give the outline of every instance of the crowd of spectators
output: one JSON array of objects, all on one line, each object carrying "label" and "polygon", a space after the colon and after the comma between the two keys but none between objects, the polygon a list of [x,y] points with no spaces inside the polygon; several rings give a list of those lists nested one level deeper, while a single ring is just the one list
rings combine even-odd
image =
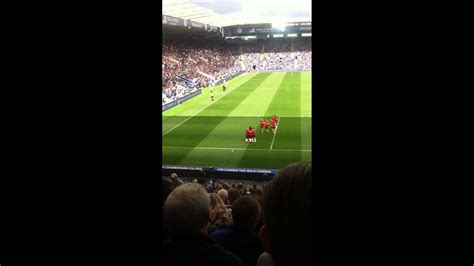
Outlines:
[{"label": "crowd of spectators", "polygon": [[216,78],[218,78],[223,75],[239,71],[235,67],[235,60],[228,49],[226,49],[225,44],[223,40],[213,40],[199,39],[185,40],[174,39],[170,40],[164,40],[162,45],[163,65],[162,77],[166,82],[162,86],[173,87],[176,83],[184,78],[193,82],[202,87],[209,85],[211,77],[199,73],[201,72]]},{"label": "crowd of spectators", "polygon": [[[312,200],[311,177],[311,163],[304,162],[291,164],[283,169],[260,189],[251,186],[218,184],[212,182],[201,184],[195,180],[188,182],[183,181],[174,174],[168,179],[163,179],[163,231],[164,235],[163,252],[165,265],[230,265],[261,266],[312,265],[312,245],[311,236],[312,229],[311,204]],[[298,232],[293,231],[298,227]]]},{"label": "crowd of spectators", "polygon": [[312,47],[311,38],[303,38],[295,40],[294,45],[294,54],[295,60],[297,64],[296,70],[311,70],[312,59]]},{"label": "crowd of spectators", "polygon": [[165,39],[162,44],[162,104],[176,100],[190,93],[192,89],[207,87],[244,71],[289,71],[296,70],[300,71],[311,70],[311,38],[271,38],[273,39],[257,40],[246,42],[228,42],[218,39]]},{"label": "crowd of spectators", "polygon": [[278,71],[283,70],[311,70],[311,38],[274,38],[265,40],[265,48],[261,68],[265,70],[274,70]]},{"label": "crowd of spectators", "polygon": [[[311,70],[311,38],[273,38],[259,41],[253,41],[241,45],[244,57],[243,60],[246,69],[250,71],[260,71],[264,70],[269,71],[294,71],[292,70],[304,71]],[[234,46],[232,51],[240,54],[239,50]]]}]

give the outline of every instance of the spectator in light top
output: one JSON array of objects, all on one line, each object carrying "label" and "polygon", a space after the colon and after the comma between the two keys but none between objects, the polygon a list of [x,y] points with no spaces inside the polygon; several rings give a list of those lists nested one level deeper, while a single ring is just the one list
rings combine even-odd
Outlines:
[{"label": "spectator in light top", "polygon": [[209,193],[210,201],[210,202],[211,225],[215,225],[215,226],[220,229],[226,228],[231,225],[232,225],[233,222],[232,217],[230,213],[227,209],[223,201],[217,193],[211,193],[210,195]]}]

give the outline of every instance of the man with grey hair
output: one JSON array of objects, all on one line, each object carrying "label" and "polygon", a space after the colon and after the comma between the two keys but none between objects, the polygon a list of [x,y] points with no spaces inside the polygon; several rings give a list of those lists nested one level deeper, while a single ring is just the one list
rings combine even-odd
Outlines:
[{"label": "man with grey hair", "polygon": [[221,265],[240,266],[244,265],[241,259],[234,254],[220,247],[207,235],[208,229],[211,219],[209,207],[210,203],[209,195],[202,185],[195,183],[186,183],[175,188],[168,197],[164,205],[164,225],[171,237],[170,241],[164,243],[164,253],[163,251],[165,265]]}]

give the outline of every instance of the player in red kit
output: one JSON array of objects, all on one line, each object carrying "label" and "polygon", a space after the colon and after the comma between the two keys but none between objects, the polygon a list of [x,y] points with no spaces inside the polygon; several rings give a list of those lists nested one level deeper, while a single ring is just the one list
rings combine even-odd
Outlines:
[{"label": "player in red kit", "polygon": [[264,131],[265,122],[263,118],[262,119],[260,122],[261,129],[261,133],[265,132]]},{"label": "player in red kit", "polygon": [[251,133],[251,127],[249,126],[250,127],[246,129],[245,135],[246,139],[245,141],[248,143],[250,141]]},{"label": "player in red kit", "polygon": [[275,134],[276,130],[276,122],[274,119],[271,123],[271,127],[274,134]]},{"label": "player in red kit", "polygon": [[269,130],[268,131],[269,127],[269,122],[267,119],[265,122],[265,131],[268,132]]},{"label": "player in red kit", "polygon": [[250,141],[252,142],[256,142],[255,133],[255,129],[251,127],[250,130],[251,128],[250,133]]},{"label": "player in red kit", "polygon": [[275,122],[276,125],[278,123],[278,119],[276,115],[273,115],[272,118],[272,122]]}]

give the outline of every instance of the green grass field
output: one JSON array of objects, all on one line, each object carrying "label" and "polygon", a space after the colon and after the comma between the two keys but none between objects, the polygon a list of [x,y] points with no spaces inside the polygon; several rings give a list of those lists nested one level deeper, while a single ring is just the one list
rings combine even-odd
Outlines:
[{"label": "green grass field", "polygon": [[[244,74],[227,82],[227,91],[222,93],[222,86],[213,88],[215,101],[210,101],[210,88],[204,89],[202,94],[187,101],[162,113],[163,123],[162,139],[163,143],[163,164],[171,165],[205,166],[274,169],[279,169],[290,163],[303,160],[311,161],[311,72],[275,72],[273,73],[258,73]],[[279,121],[276,135],[271,132],[262,135],[259,123],[262,118],[271,120],[273,113],[279,117]],[[250,125],[256,128],[256,143],[245,143],[245,129]]]}]

